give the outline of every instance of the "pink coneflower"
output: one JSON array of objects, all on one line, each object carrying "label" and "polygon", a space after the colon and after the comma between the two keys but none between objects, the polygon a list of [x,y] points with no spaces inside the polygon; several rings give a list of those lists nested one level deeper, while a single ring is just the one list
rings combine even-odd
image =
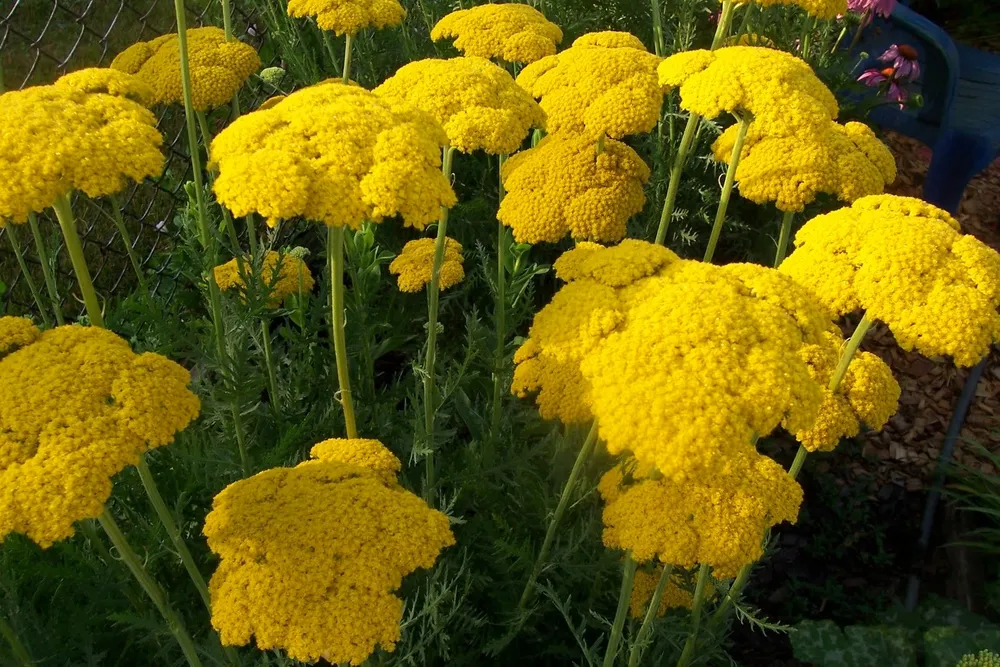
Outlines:
[{"label": "pink coneflower", "polygon": [[889,64],[895,70],[897,78],[902,79],[914,80],[920,76],[920,70],[917,50],[908,45],[901,45],[893,44],[879,57],[879,61],[885,64]]},{"label": "pink coneflower", "polygon": [[875,68],[868,69],[859,76],[858,81],[870,87],[884,88],[888,101],[898,103],[901,109],[908,97],[908,93],[900,84],[898,74],[893,67],[888,67],[880,70]]},{"label": "pink coneflower", "polygon": [[878,15],[884,17],[889,17],[897,4],[897,0],[847,0],[848,9],[857,13],[865,14],[869,18],[873,15]]}]

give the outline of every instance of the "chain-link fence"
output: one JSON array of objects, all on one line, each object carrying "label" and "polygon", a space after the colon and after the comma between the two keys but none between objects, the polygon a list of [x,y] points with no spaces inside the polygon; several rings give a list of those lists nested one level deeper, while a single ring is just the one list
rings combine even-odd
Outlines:
[{"label": "chain-link fence", "polygon": [[[173,0],[0,0],[0,81],[8,90],[49,83],[65,73],[87,67],[108,65],[116,54],[131,44],[177,30]],[[165,167],[162,178],[133,185],[114,199],[95,200],[79,197],[74,206],[84,250],[98,293],[105,296],[133,289],[136,281],[123,241],[112,216],[116,204],[122,210],[124,222],[153,291],[169,289],[173,275],[167,253],[177,229],[172,220],[185,198],[183,186],[191,177],[182,109],[169,108],[158,110],[159,127],[164,136]],[[52,210],[39,216],[39,226],[55,269],[58,297],[68,319],[83,310],[72,296],[75,283]],[[6,284],[7,294],[0,294],[0,314],[4,305],[13,313],[28,313],[36,310],[32,296],[17,263],[5,231],[0,229],[0,284]],[[222,25],[220,0],[185,0],[188,26]],[[233,4],[234,33],[258,47],[263,39],[253,17],[235,0]],[[21,232],[20,239],[33,280],[45,294],[41,265],[32,245]],[[255,97],[259,92],[252,83],[243,94]]]}]

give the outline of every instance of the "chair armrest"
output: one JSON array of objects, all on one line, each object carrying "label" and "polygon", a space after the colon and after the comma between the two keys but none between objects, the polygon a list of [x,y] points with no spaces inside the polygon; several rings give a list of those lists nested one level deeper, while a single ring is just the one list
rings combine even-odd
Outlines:
[{"label": "chair armrest", "polygon": [[960,59],[958,51],[953,41],[945,31],[934,23],[900,3],[894,8],[891,18],[893,22],[910,32],[922,42],[925,61],[922,65],[924,105],[919,115],[923,119],[945,128],[949,126],[951,109],[956,92],[960,73]]}]

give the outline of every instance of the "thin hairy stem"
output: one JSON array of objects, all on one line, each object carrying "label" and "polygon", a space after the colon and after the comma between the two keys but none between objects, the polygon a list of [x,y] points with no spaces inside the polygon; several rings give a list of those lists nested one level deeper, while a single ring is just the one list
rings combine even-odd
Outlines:
[{"label": "thin hairy stem", "polygon": [[40,292],[34,280],[31,276],[28,267],[14,223],[8,223],[5,228],[11,243],[11,246],[22,275],[32,295],[45,328],[51,328],[51,321],[42,300]]},{"label": "thin hairy stem", "polygon": [[692,608],[692,626],[678,663],[676,667],[684,667],[689,664],[694,655],[701,623],[702,611],[705,589],[709,574],[709,566],[705,564],[701,564],[698,575]]},{"label": "thin hairy stem", "polygon": [[57,325],[61,326],[65,324],[60,301],[58,294],[58,290],[49,255],[34,212],[30,212],[28,218],[43,275],[52,305]]},{"label": "thin hairy stem", "polygon": [[701,118],[698,114],[690,113],[688,120],[670,172],[670,178],[658,229],[655,240],[656,244],[665,245],[667,232],[671,221],[682,174],[686,161],[694,140]]},{"label": "thin hairy stem", "polygon": [[781,264],[786,256],[791,234],[791,229],[795,214],[792,210],[783,213],[779,238],[773,268],[778,268]]},{"label": "thin hairy stem", "polygon": [[647,637],[652,628],[653,621],[657,617],[662,597],[672,575],[673,565],[665,565],[662,572],[656,588],[651,599],[642,623],[637,633],[629,654],[628,667],[638,667],[642,652],[645,647]]},{"label": "thin hairy stem", "polygon": [[750,121],[749,116],[745,114],[740,116],[737,136],[734,144],[729,162],[718,209],[703,261],[707,263],[711,262],[724,225],[725,217],[731,195],[735,181],[735,177]]},{"label": "thin hairy stem", "polygon": [[[503,381],[505,361],[506,321],[506,228],[498,219],[497,226],[497,291],[495,311],[496,343],[494,363],[493,394],[491,420],[491,436],[496,440],[500,429],[503,389]],[[501,155],[498,160],[501,173],[499,185],[499,203],[503,201],[505,190],[503,183],[502,171],[506,156]]]},{"label": "thin hairy stem", "polygon": [[615,617],[612,626],[612,630],[606,650],[603,662],[603,667],[613,667],[621,640],[624,626],[628,613],[637,565],[636,561],[631,557],[631,553],[627,553],[625,559],[623,567],[623,574]]},{"label": "thin hairy stem", "polygon": [[344,228],[340,226],[329,226],[327,250],[331,281],[331,322],[339,387],[339,400],[342,406],[348,439],[358,437],[350,379],[349,365],[346,345],[344,291]]},{"label": "thin hairy stem", "polygon": [[75,219],[68,196],[64,194],[57,198],[53,205],[64,239],[84,302],[88,316],[92,325],[103,328],[104,324],[103,315],[97,295],[95,291],[77,230]]},{"label": "thin hairy stem", "polygon": [[141,265],[134,249],[132,239],[125,224],[122,214],[120,201],[116,195],[112,194],[109,198],[111,204],[113,219],[125,246],[126,252],[134,270],[141,289],[148,294],[148,286]]}]

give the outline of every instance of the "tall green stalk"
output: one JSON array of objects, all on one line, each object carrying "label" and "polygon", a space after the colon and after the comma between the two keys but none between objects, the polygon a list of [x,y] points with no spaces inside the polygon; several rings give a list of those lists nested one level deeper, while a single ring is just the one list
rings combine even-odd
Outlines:
[{"label": "tall green stalk", "polygon": [[352,60],[352,35],[349,33],[345,35],[345,44],[344,63],[342,71],[342,80],[344,84],[350,83]]},{"label": "tall green stalk", "polygon": [[778,268],[781,264],[786,256],[791,234],[791,229],[795,214],[793,211],[787,211],[783,213],[780,232],[775,259],[773,264],[774,268]]},{"label": "tall green stalk", "polygon": [[29,653],[13,629],[4,618],[0,615],[0,634],[7,642],[10,647],[15,658],[21,667],[35,667],[35,664]]},{"label": "tall green stalk", "polygon": [[[211,268],[218,263],[216,240],[209,223],[199,151],[196,113],[193,106],[193,96],[186,33],[186,20],[183,0],[174,0],[175,14],[177,24],[178,44],[187,136],[193,176],[200,241]],[[228,355],[225,345],[225,339],[220,290],[213,277],[208,275],[209,305],[219,363],[228,369]],[[242,468],[245,475],[249,476],[250,468],[241,411],[234,398],[230,405]]]},{"label": "tall green stalk", "polygon": [[547,528],[546,534],[533,567],[519,601],[518,608],[524,610],[534,591],[534,586],[545,564],[549,552],[554,542],[556,533],[562,518],[568,506],[578,479],[595,448],[598,438],[598,425],[595,419],[579,452],[566,482],[561,493],[558,503]]},{"label": "tall green stalk", "polygon": [[31,229],[43,275],[54,313],[57,325],[61,326],[65,324],[58,292],[57,285],[44,240],[37,222],[37,215],[31,211],[28,216],[29,225]]},{"label": "tall green stalk", "polygon": [[29,271],[15,227],[15,223],[10,223],[5,226],[6,232],[10,240],[13,251],[23,277],[33,297],[44,325],[47,329],[51,327],[51,322],[37,286]]},{"label": "tall green stalk", "polygon": [[268,318],[261,318],[261,323],[262,345],[264,354],[268,377],[270,401],[272,409],[277,417],[280,421],[281,415],[280,401],[278,394],[276,370],[272,352],[271,334]]},{"label": "tall green stalk", "polygon": [[749,114],[742,114],[739,119],[738,131],[729,162],[719,205],[708,244],[703,261],[707,263],[712,261],[717,244],[721,235],[730,198],[735,182],[735,177],[750,121]]},{"label": "tall green stalk", "polygon": [[654,36],[654,46],[655,54],[660,57],[664,57],[666,52],[663,32],[662,17],[659,0],[650,0],[652,16]]},{"label": "tall green stalk", "polygon": [[349,365],[346,345],[344,291],[344,228],[340,226],[328,226],[328,235],[327,252],[331,278],[331,323],[339,388],[340,400],[343,410],[348,439],[358,437],[350,379]]},{"label": "tall green stalk", "polygon": [[694,655],[701,623],[702,609],[706,584],[709,576],[709,566],[702,564],[699,569],[698,575],[692,608],[692,626],[678,663],[676,667],[684,667],[689,664]]},{"label": "tall green stalk", "polygon": [[[427,341],[423,379],[424,417],[427,448],[424,492],[425,500],[431,500],[434,494],[435,476],[434,450],[436,446],[434,434],[436,410],[436,350],[440,291],[440,271],[444,260],[448,219],[450,210],[442,205],[438,223],[431,279],[428,289],[428,310]],[[452,175],[452,165],[455,148],[448,146],[443,149],[442,172],[450,182]]]},{"label": "tall green stalk", "polygon": [[631,553],[627,553],[623,567],[623,574],[615,617],[613,622],[611,634],[606,649],[602,667],[613,667],[617,654],[624,626],[628,613],[637,565],[636,561],[631,557]]},{"label": "tall green stalk", "polygon": [[[494,365],[493,394],[491,420],[491,437],[498,438],[502,405],[504,367],[505,363],[506,319],[506,228],[498,219],[497,226],[497,292],[495,312],[496,342]],[[501,174],[499,181],[499,203],[502,203],[505,193],[502,174],[505,156],[501,155],[499,159],[499,166]]]},{"label": "tall green stalk", "polygon": [[642,623],[634,639],[629,656],[628,667],[638,667],[642,652],[645,648],[646,638],[651,630],[653,622],[658,614],[663,594],[670,580],[673,570],[673,565],[664,565],[659,581],[651,599]]},{"label": "tall green stalk", "polygon": [[140,263],[134,249],[131,237],[128,231],[123,218],[119,198],[113,194],[108,197],[111,204],[113,219],[124,244],[128,257],[136,275],[140,286],[143,291],[148,293],[148,286]]},{"label": "tall green stalk", "polygon": [[92,325],[104,328],[104,324],[102,311],[93,284],[76,227],[75,219],[68,196],[64,194],[58,197],[53,204],[77,280],[85,305],[87,313]]},{"label": "tall green stalk", "polygon": [[131,547],[117,523],[106,508],[98,519],[123,561],[164,618],[171,633],[179,644],[190,667],[201,667],[202,664],[194,643],[184,626],[179,616],[169,603],[163,590],[160,586],[145,569],[141,560]]}]

